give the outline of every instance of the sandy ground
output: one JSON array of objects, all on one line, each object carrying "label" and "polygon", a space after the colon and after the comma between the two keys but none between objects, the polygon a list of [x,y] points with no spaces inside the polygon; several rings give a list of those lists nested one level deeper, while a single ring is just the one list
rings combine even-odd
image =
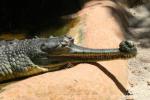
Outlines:
[{"label": "sandy ground", "polygon": [[133,32],[132,36],[133,36],[132,40],[133,39],[137,45],[138,49],[138,54],[136,58],[131,59],[128,61],[129,67],[129,80],[130,88],[129,90],[132,95],[132,100],[149,100],[150,98],[150,29],[149,31],[150,25],[150,8],[149,10],[150,3],[145,3],[147,4],[130,9],[127,10],[132,14],[134,18],[129,20],[130,21],[131,31]]},{"label": "sandy ground", "polygon": [[139,53],[136,58],[129,60],[129,80],[130,88],[129,90],[133,96],[134,100],[148,100],[150,97],[150,49],[148,49],[138,48],[138,53]]}]

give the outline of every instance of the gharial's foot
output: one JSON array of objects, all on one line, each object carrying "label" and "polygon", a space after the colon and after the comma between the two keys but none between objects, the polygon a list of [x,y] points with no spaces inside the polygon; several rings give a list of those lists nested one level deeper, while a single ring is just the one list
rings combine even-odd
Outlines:
[{"label": "gharial's foot", "polygon": [[[8,82],[6,81],[15,79],[20,78],[21,78],[34,75],[41,73],[49,72],[48,71],[48,69],[40,67],[36,65],[32,65],[30,66],[26,66],[26,68],[22,70],[19,70],[14,71],[10,74],[4,74],[7,72],[3,71],[4,75],[0,75],[0,82],[6,82],[4,81]],[[17,68],[19,69],[19,67]]]},{"label": "gharial's foot", "polygon": [[30,65],[32,66],[27,66],[27,70],[26,71],[22,71],[20,74],[20,72],[16,73],[16,75],[14,76],[23,77],[35,75],[40,73],[44,73],[49,71],[47,70],[49,69],[45,68],[35,65]]}]

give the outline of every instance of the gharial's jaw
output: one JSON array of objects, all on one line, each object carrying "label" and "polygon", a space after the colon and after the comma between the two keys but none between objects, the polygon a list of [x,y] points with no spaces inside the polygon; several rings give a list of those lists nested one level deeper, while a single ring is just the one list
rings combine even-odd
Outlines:
[{"label": "gharial's jaw", "polygon": [[130,58],[136,56],[137,52],[137,50],[135,46],[132,42],[128,41],[125,41],[121,42],[119,46],[120,46],[119,48],[109,49],[92,49],[79,46],[75,45],[72,41],[72,43],[67,43],[65,46],[56,48],[56,49],[52,51],[54,52],[49,52],[49,59],[53,59],[54,62],[92,62],[108,60],[119,59],[125,59]]}]

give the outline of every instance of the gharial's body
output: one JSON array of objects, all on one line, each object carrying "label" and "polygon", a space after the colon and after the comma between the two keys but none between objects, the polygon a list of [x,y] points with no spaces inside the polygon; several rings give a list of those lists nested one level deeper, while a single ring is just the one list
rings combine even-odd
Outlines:
[{"label": "gharial's body", "polygon": [[132,43],[128,41],[124,41],[120,43],[120,48],[112,49],[91,49],[78,46],[73,43],[73,39],[70,37],[65,36],[63,37],[59,37],[39,38],[29,39],[23,40],[3,41],[0,42],[0,82],[4,82],[5,81],[33,75],[50,71],[53,71],[62,69],[66,67],[65,65],[69,63],[92,62],[94,62],[104,60],[109,60],[121,58],[128,58],[133,57],[135,56],[137,52],[136,48]]}]

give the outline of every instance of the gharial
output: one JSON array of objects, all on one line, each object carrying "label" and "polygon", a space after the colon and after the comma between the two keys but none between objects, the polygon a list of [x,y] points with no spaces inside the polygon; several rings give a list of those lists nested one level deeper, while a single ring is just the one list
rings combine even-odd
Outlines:
[{"label": "gharial", "polygon": [[61,36],[61,37],[37,38],[21,40],[4,41],[0,41],[0,82],[8,81],[14,79],[16,79],[33,75],[62,69],[67,67],[66,65],[70,63],[71,63],[94,62],[99,61],[117,59],[124,58],[122,59],[130,58],[136,56],[137,52],[136,46],[132,42],[128,41],[122,41],[119,46],[119,48],[107,49],[92,49],[79,46],[75,44],[74,45],[74,40],[72,37],[66,36]]}]

